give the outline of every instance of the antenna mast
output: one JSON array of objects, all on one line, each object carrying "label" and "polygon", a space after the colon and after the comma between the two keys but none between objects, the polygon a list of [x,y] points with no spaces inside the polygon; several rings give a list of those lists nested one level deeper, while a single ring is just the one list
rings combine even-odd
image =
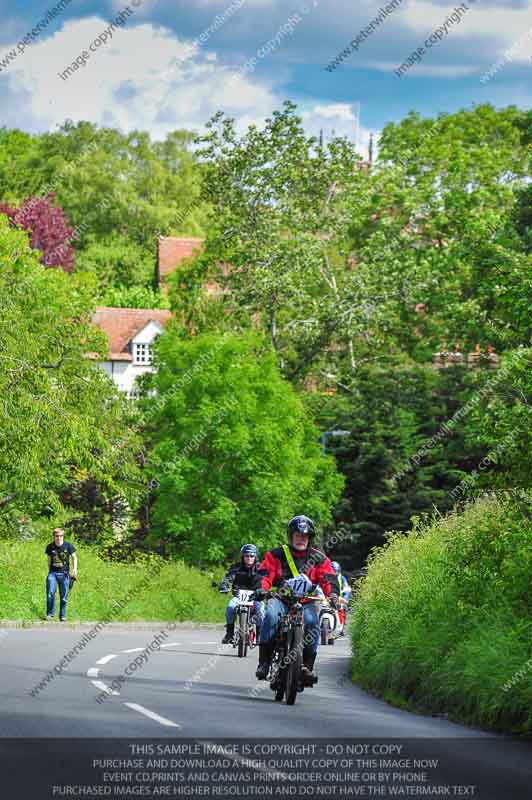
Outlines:
[{"label": "antenna mast", "polygon": [[355,108],[355,149],[358,150],[360,135],[360,127],[361,105],[360,101],[354,104]]}]

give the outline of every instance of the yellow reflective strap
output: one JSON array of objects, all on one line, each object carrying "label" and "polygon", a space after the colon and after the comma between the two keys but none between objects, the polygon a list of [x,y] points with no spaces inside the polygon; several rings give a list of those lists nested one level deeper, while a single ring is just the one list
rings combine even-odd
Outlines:
[{"label": "yellow reflective strap", "polygon": [[343,581],[341,572],[340,572],[337,577],[338,579],[340,591],[339,596],[342,597],[343,595],[344,588],[343,585]]},{"label": "yellow reflective strap", "polygon": [[291,552],[287,545],[283,545],[283,550],[289,567],[292,573],[293,577],[297,577],[300,573],[296,566],[296,565]]}]

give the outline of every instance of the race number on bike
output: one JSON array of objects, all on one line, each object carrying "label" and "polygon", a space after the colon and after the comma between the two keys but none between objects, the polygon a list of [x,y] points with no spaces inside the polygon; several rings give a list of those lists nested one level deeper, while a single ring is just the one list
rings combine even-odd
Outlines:
[{"label": "race number on bike", "polygon": [[250,601],[253,594],[253,591],[247,590],[239,589],[237,594],[237,598],[240,602],[245,603],[251,602]]},{"label": "race number on bike", "polygon": [[302,573],[297,576],[289,579],[285,583],[285,585],[290,588],[293,594],[298,597],[302,597],[310,592],[312,588],[312,584],[308,577]]}]

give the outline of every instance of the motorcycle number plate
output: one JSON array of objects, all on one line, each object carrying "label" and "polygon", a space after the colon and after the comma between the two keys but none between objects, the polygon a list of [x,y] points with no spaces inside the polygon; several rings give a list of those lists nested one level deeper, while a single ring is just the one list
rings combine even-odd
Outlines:
[{"label": "motorcycle number plate", "polygon": [[237,599],[241,602],[245,603],[249,602],[251,597],[253,593],[253,591],[247,590],[238,590],[238,592]]},{"label": "motorcycle number plate", "polygon": [[300,597],[305,595],[312,589],[312,584],[308,577],[301,573],[298,577],[291,578],[286,581],[286,585],[290,588],[295,596]]}]

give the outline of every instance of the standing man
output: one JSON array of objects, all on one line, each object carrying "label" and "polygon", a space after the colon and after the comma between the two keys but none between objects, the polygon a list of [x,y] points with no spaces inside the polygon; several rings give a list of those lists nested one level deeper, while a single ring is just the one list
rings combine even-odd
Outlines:
[{"label": "standing man", "polygon": [[[48,573],[46,581],[47,611],[47,620],[53,620],[55,613],[55,598],[57,586],[59,584],[60,602],[60,621],[65,621],[67,603],[70,581],[70,576],[77,579],[77,556],[75,548],[71,543],[64,540],[64,528],[54,528],[54,541],[47,546],[45,550],[48,560]],[[72,556],[73,565],[72,572],[70,572],[70,556]]]},{"label": "standing man", "polygon": [[[327,556],[311,545],[316,532],[313,521],[305,515],[295,516],[287,526],[288,543],[267,552],[259,570],[262,575],[262,590],[267,593],[274,585],[281,588],[276,597],[268,602],[266,612],[262,626],[259,647],[259,664],[256,671],[257,680],[265,680],[268,674],[275,641],[275,636],[286,607],[282,600],[282,585],[288,579],[304,574],[314,586],[319,586],[336,608],[340,587],[335,573]],[[303,670],[305,677],[311,678],[318,648],[320,635],[318,614],[314,603],[303,600],[304,610],[305,643],[303,651]]]}]

